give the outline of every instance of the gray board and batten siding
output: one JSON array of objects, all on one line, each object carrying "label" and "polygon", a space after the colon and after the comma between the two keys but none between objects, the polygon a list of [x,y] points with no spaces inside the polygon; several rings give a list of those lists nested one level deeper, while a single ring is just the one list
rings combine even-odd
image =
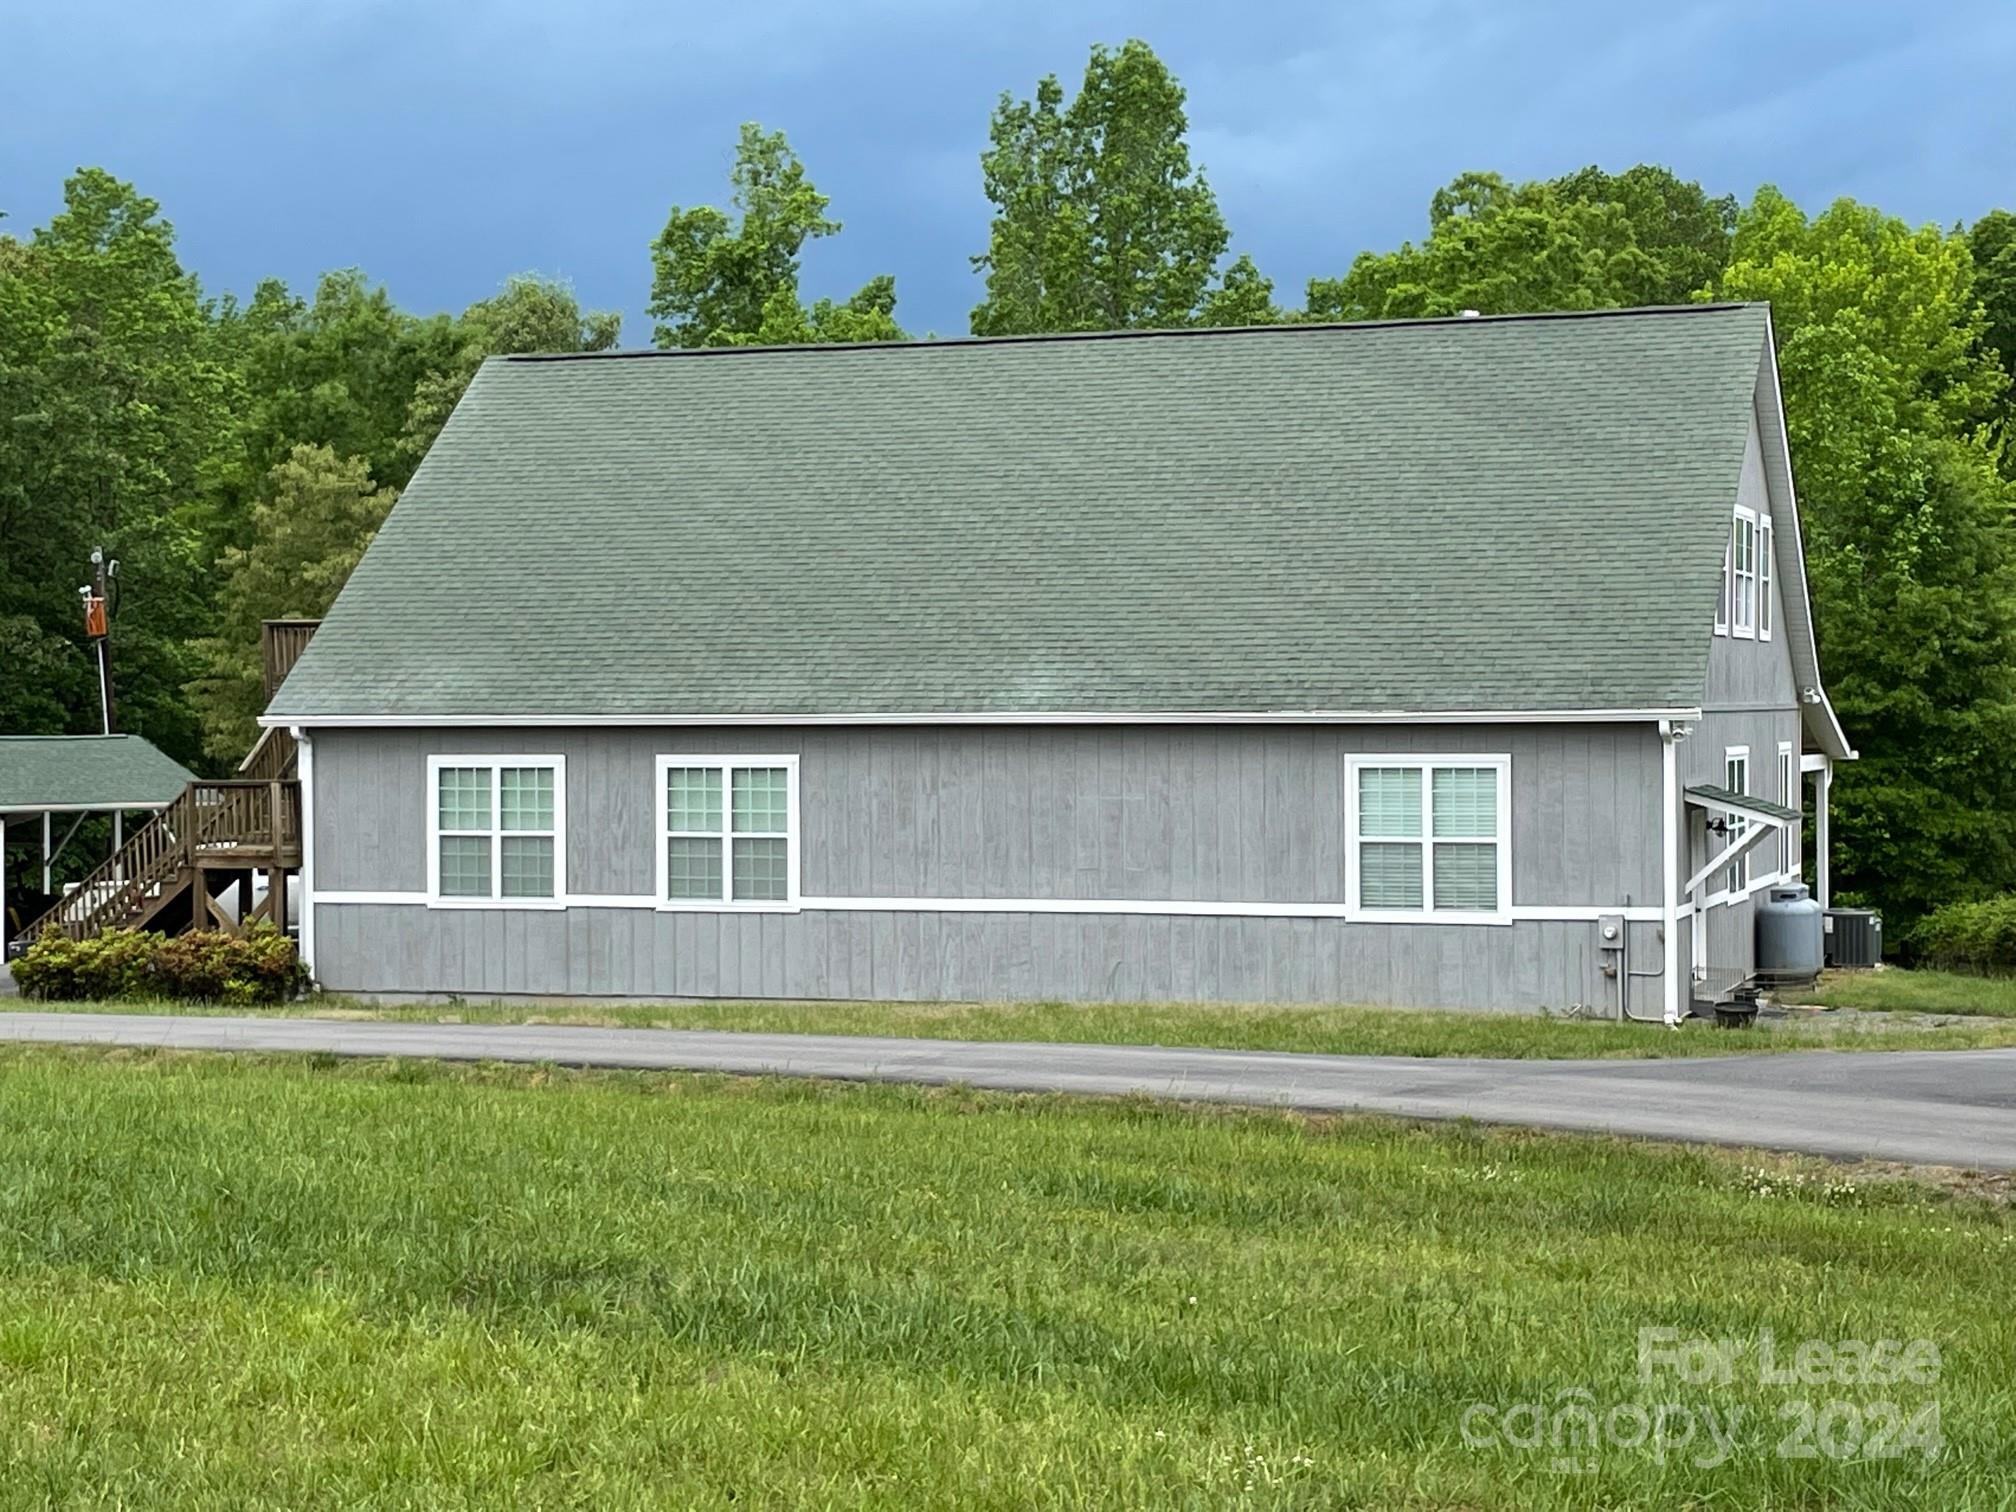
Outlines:
[{"label": "gray board and batten siding", "polygon": [[[1773,522],[1769,639],[1716,633],[1711,640],[1701,718],[1677,750],[1681,786],[1724,784],[1729,748],[1747,748],[1751,794],[1800,809],[1805,784],[1798,767],[1804,744],[1802,710],[1791,651],[1796,628],[1787,624],[1786,584],[1795,582],[1791,504],[1782,497],[1766,459],[1773,422],[1760,395],[1745,453],[1735,504]],[[1779,871],[1779,841],[1772,835],[1753,848],[1749,860],[1752,887],[1748,894],[1708,902],[1697,926],[1682,925],[1678,947],[1683,964],[1692,969],[1698,949],[1709,993],[1749,975],[1755,963],[1755,903]],[[1692,807],[1677,816],[1688,841],[1681,852],[1687,877],[1708,859],[1720,841],[1706,832],[1703,811]],[[1780,789],[1776,757],[1781,743],[1791,745],[1793,771],[1791,792]]]},{"label": "gray board and batten siding", "polygon": [[[336,991],[637,997],[1339,1001],[1507,1008],[1614,1007],[1615,982],[1603,975],[1592,909],[1659,904],[1660,741],[1651,723],[1435,726],[1019,726],[317,730],[313,741],[317,978]],[[1347,756],[1362,752],[1509,755],[1512,908],[1584,913],[1498,925],[1098,911],[1096,904],[1343,904]],[[656,756],[717,753],[799,756],[802,894],[807,899],[919,900],[916,908],[803,907],[799,912],[663,911],[654,908]],[[565,891],[599,899],[561,909],[426,907],[427,757],[452,752],[564,756],[567,818]],[[1633,965],[1659,961],[1655,924],[1632,925]],[[1086,912],[1016,910],[1018,900],[1078,900]],[[932,900],[1004,900],[1001,911],[931,908]],[[1634,1011],[1658,1012],[1658,983],[1638,983]],[[398,895],[400,901],[319,902],[329,894]]]}]

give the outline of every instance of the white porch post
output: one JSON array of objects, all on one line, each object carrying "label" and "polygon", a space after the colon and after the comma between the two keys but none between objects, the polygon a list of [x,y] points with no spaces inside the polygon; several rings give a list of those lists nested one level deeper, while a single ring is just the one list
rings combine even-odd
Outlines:
[{"label": "white porch post", "polygon": [[[1667,1026],[1677,1028],[1681,1021],[1681,990],[1678,904],[1682,875],[1680,827],[1684,821],[1680,800],[1677,751],[1678,743],[1687,733],[1687,727],[1664,719],[1658,724],[1662,748],[1662,924],[1664,935],[1664,958],[1662,1018]],[[1623,988],[1628,995],[1628,980]]]},{"label": "white porch post", "polygon": [[11,937],[11,929],[7,921],[7,879],[6,834],[7,823],[4,815],[0,815],[0,958],[4,958],[6,943]]},{"label": "white porch post", "polygon": [[1816,773],[1815,835],[1816,839],[1816,888],[1818,900],[1823,909],[1831,907],[1830,812],[1832,761],[1829,757]]},{"label": "white porch post", "polygon": [[41,890],[46,897],[51,891],[51,812],[45,809],[42,814],[42,867]]}]

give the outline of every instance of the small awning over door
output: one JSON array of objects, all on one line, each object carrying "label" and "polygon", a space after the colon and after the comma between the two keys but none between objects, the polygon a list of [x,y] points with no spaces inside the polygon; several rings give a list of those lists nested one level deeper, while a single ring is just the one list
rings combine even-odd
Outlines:
[{"label": "small awning over door", "polygon": [[1763,821],[1777,824],[1798,822],[1801,818],[1800,811],[1766,799],[1711,785],[1696,785],[1685,788],[1685,799],[1692,806],[1734,813]]}]

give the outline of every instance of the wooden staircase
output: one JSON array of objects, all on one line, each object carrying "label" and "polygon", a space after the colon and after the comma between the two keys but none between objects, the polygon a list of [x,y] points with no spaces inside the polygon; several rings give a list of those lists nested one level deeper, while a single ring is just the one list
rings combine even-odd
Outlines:
[{"label": "wooden staircase", "polygon": [[[23,930],[7,953],[26,947],[50,927],[78,940],[110,927],[150,927],[172,933],[191,928],[236,931],[261,916],[287,928],[287,874],[300,869],[302,856],[301,809],[297,741],[283,728],[267,727],[242,763],[237,779],[194,782],[57,903]],[[267,621],[262,628],[263,680],[268,701],[311,638],[318,621]],[[219,895],[232,884],[239,888],[237,920],[219,905]],[[266,897],[254,906],[254,876],[263,871],[267,881]]]},{"label": "wooden staircase", "polygon": [[[25,931],[15,943],[24,946],[52,927],[77,940],[113,927],[220,928],[233,932],[257,917],[268,917],[285,927],[286,872],[299,869],[301,855],[300,783],[292,779],[196,781]],[[235,921],[217,903],[222,886],[240,886],[241,916]],[[249,906],[254,873],[267,875],[267,896],[255,907]]]}]

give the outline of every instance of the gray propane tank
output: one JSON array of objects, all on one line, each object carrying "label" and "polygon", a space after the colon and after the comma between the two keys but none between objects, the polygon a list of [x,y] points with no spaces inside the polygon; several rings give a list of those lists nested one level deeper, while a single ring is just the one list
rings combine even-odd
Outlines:
[{"label": "gray propane tank", "polygon": [[1803,884],[1772,885],[1755,909],[1755,956],[1757,976],[1766,983],[1808,983],[1819,975],[1824,959],[1823,910]]}]

